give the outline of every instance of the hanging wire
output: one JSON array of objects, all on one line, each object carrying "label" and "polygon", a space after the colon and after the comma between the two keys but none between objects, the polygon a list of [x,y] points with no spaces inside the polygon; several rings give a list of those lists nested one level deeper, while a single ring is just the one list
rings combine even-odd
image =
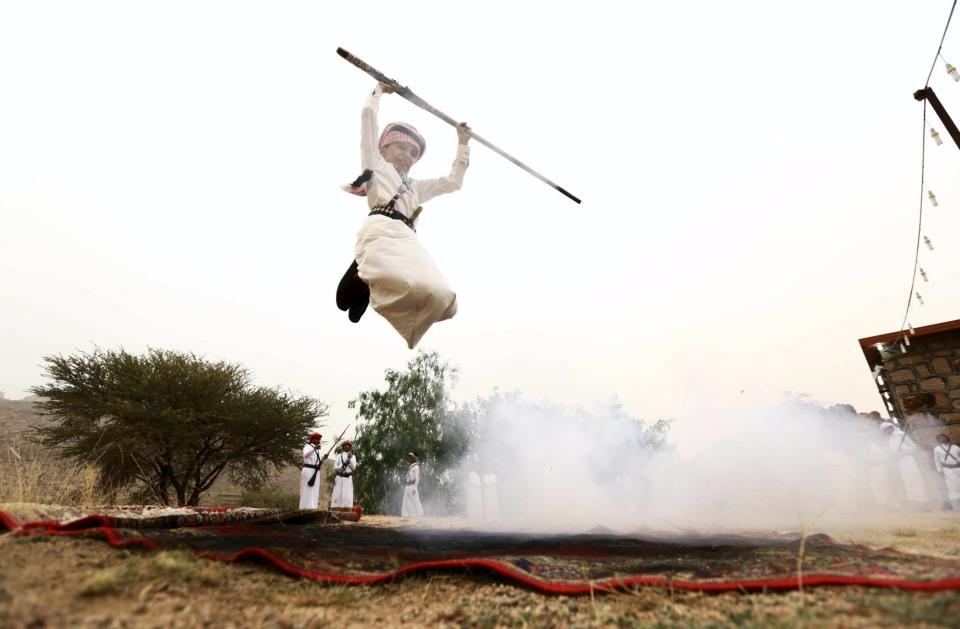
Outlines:
[{"label": "hanging wire", "polygon": [[[914,264],[905,312],[897,338],[892,345],[895,346],[905,335],[904,330],[907,325],[909,314],[913,299],[919,261],[920,247],[922,236],[923,213],[925,181],[925,163],[927,128],[927,100],[924,98],[921,155],[921,173],[920,198],[918,216],[918,223]],[[943,59],[941,52],[958,0],[953,0],[945,27],[924,86],[925,90],[928,87],[938,59]]]},{"label": "hanging wire", "polygon": [[924,88],[928,87],[936,64],[937,58],[943,59],[941,53],[943,45],[955,8],[957,4],[957,0],[953,1],[944,30],[930,69]]},{"label": "hanging wire", "polygon": [[913,300],[915,283],[919,264],[919,259],[920,247],[922,236],[922,226],[924,199],[925,179],[925,165],[927,114],[927,101],[924,99],[923,114],[923,125],[921,159],[921,182],[920,191],[919,214],[914,263],[909,294],[903,319],[897,339],[893,343],[894,347],[904,336],[904,330],[907,324],[911,305]]}]

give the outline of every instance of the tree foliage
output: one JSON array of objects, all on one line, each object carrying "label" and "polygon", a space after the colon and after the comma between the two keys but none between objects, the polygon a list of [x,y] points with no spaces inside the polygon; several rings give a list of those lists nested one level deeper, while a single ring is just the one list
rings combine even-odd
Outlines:
[{"label": "tree foliage", "polygon": [[449,390],[456,378],[456,370],[440,359],[437,352],[421,352],[409,362],[405,371],[387,370],[385,374],[386,390],[367,390],[359,395],[358,425],[354,448],[360,460],[355,477],[358,502],[372,512],[393,513],[398,511],[399,492],[405,478],[407,468],[406,453],[415,452],[419,459],[421,471],[420,492],[427,502],[427,510],[438,503],[445,512],[455,500],[454,467],[469,446],[471,435],[470,414],[450,401]]},{"label": "tree foliage", "polygon": [[253,385],[248,370],[238,364],[208,361],[194,354],[151,349],[143,355],[97,348],[94,352],[44,357],[44,373],[53,382],[32,388],[32,392],[44,399],[38,407],[53,423],[39,431],[46,445],[58,447],[69,458],[98,466],[104,482],[116,488],[133,486],[146,491],[162,504],[197,505],[201,496],[224,471],[241,487],[256,488],[282,467],[299,464],[299,449],[320,418],[327,415],[327,405],[311,398]]}]

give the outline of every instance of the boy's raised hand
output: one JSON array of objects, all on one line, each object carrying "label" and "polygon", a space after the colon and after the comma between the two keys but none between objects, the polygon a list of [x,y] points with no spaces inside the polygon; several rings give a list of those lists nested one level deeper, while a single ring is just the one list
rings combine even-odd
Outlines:
[{"label": "boy's raised hand", "polygon": [[398,92],[401,88],[394,84],[382,82],[379,82],[379,86],[382,92],[387,94],[394,93]]},{"label": "boy's raised hand", "polygon": [[471,137],[470,132],[471,130],[467,123],[462,122],[457,125],[457,132],[459,144],[466,145]]}]

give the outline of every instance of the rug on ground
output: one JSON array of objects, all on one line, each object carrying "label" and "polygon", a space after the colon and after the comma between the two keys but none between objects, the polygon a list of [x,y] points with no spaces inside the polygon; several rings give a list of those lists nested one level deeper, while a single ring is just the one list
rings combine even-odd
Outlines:
[{"label": "rug on ground", "polygon": [[104,540],[112,546],[150,550],[189,550],[200,557],[223,561],[257,560],[292,576],[339,584],[371,584],[388,582],[405,574],[428,571],[487,572],[547,593],[576,595],[645,586],[704,591],[743,591],[782,590],[825,585],[852,585],[921,590],[960,589],[960,561],[835,542],[824,534],[800,538],[775,534],[746,536],[662,535],[623,536],[606,533],[554,534],[372,526],[361,523],[337,523],[335,515],[324,511],[249,509],[185,509],[114,508],[85,513],[47,507],[4,505],[0,510],[0,530],[12,535],[71,535]]}]

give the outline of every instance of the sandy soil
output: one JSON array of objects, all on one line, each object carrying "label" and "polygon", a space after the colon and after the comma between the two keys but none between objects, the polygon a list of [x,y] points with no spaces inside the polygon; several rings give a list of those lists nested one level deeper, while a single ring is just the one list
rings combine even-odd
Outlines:
[{"label": "sandy soil", "polygon": [[[229,565],[197,559],[185,552],[147,553],[112,549],[99,541],[61,538],[0,537],[0,627],[82,626],[117,627],[215,626],[220,627],[320,627],[331,623],[390,627],[403,625],[496,627],[501,626],[839,626],[960,626],[960,592],[910,593],[860,588],[819,588],[783,594],[738,594],[708,595],[649,588],[623,593],[574,598],[542,595],[485,576],[445,574],[415,577],[376,587],[333,587],[289,578],[255,564]],[[820,527],[838,540],[957,558],[960,563],[960,512],[886,516],[866,527]],[[457,520],[407,522],[399,518],[364,517],[365,522],[383,526],[458,526]]]}]

